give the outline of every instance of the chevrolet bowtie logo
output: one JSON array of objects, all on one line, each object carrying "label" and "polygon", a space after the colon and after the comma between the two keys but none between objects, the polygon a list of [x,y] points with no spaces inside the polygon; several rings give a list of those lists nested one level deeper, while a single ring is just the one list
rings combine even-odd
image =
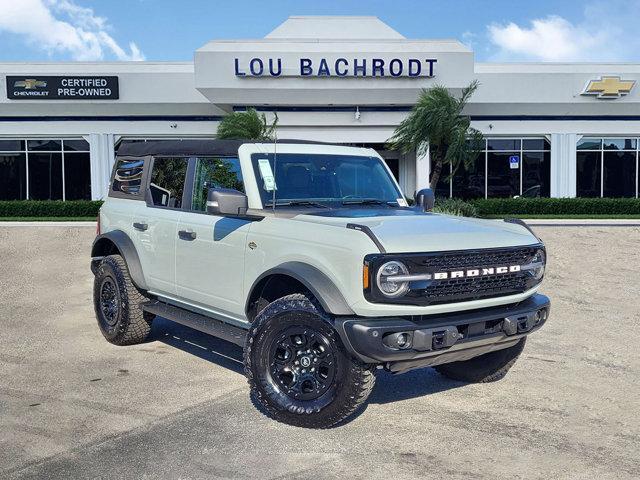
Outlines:
[{"label": "chevrolet bowtie logo", "polygon": [[30,90],[35,89],[41,87],[46,87],[48,82],[34,79],[24,79],[26,80],[18,81],[14,82],[14,87],[21,88],[25,88],[23,89]]},{"label": "chevrolet bowtie logo", "polygon": [[631,80],[623,80],[618,76],[603,76],[598,80],[590,80],[583,93],[583,95],[597,95],[598,98],[618,98],[629,93],[635,85],[635,81]]}]

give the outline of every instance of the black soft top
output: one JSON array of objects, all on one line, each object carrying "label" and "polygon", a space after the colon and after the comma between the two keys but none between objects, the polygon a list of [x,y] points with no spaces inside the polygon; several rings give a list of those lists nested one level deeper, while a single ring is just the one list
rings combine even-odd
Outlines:
[{"label": "black soft top", "polygon": [[[220,156],[236,156],[238,153],[238,148],[245,143],[273,143],[268,141],[244,140],[211,140],[188,139],[184,140],[157,140],[134,142],[125,142],[117,149],[117,156],[127,156],[138,157],[167,155],[168,156],[207,156],[211,155]],[[278,144],[322,144],[324,143],[302,140],[278,140]]]}]

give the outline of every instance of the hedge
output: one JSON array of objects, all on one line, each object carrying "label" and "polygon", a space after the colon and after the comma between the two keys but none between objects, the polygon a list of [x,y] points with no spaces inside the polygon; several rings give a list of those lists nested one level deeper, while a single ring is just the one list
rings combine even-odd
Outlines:
[{"label": "hedge", "polygon": [[640,214],[640,199],[629,198],[499,198],[483,199],[472,200],[468,202],[475,206],[480,216],[507,215],[634,215]]},{"label": "hedge", "polygon": [[[443,212],[468,216],[486,216],[517,215],[521,216],[528,215],[640,215],[640,199],[620,198],[568,198],[564,199],[552,198],[511,198],[497,199],[473,199],[466,202],[456,199],[437,199],[436,204],[437,209]],[[23,201],[0,201],[0,217],[96,217],[102,201],[47,201],[25,200]]]},{"label": "hedge", "polygon": [[0,217],[96,217],[103,201],[55,201],[24,200],[20,201],[0,201]]}]

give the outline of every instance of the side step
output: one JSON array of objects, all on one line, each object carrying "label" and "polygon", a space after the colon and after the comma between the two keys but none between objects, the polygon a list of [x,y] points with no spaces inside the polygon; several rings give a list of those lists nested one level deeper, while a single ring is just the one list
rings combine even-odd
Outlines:
[{"label": "side step", "polygon": [[144,311],[154,314],[175,322],[233,343],[243,347],[246,338],[247,330],[221,321],[214,318],[196,313],[165,303],[158,301],[154,301],[143,306]]}]

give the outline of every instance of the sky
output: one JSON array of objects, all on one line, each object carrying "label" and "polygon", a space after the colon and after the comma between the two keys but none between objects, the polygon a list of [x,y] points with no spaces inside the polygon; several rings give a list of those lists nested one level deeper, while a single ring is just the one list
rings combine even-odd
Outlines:
[{"label": "sky", "polygon": [[524,1],[442,0],[94,0],[0,0],[0,61],[140,61],[190,61],[196,49],[213,39],[240,39],[261,38],[291,15],[375,15],[409,39],[456,38],[474,49],[476,61],[495,62],[534,61],[554,62],[583,61],[640,62],[640,37],[637,24],[640,17],[640,0],[612,0],[562,1],[540,0]]}]

